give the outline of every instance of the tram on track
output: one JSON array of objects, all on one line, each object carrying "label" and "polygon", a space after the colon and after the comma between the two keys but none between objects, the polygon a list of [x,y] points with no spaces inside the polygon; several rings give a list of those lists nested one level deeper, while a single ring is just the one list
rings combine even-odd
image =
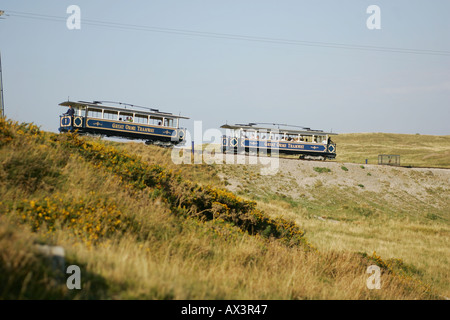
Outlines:
[{"label": "tram on track", "polygon": [[282,124],[258,123],[251,123],[247,124],[223,125],[220,127],[227,130],[227,135],[222,136],[222,152],[245,153],[253,153],[257,154],[262,153],[269,154],[273,151],[283,154],[298,155],[299,159],[312,160],[324,160],[336,158],[336,144],[332,141],[331,136],[337,135],[337,133],[327,132],[320,130],[313,130],[309,128]]},{"label": "tram on track", "polygon": [[107,102],[96,101],[90,102],[80,101],[76,102],[70,101],[64,101],[58,105],[69,108],[67,112],[60,116],[59,132],[72,132],[76,131],[81,134],[90,134],[111,137],[119,137],[123,138],[145,140],[145,144],[154,144],[164,146],[171,146],[185,144],[186,129],[180,127],[180,119],[190,119],[187,117],[174,115],[171,113],[159,111],[158,109],[147,108],[118,102],[109,102],[120,106],[103,105]]}]

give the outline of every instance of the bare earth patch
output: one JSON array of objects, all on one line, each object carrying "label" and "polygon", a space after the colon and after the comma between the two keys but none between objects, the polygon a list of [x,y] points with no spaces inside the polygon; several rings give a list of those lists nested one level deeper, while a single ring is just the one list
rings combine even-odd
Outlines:
[{"label": "bare earth patch", "polygon": [[[227,188],[235,193],[244,188],[246,183],[251,183],[254,190],[285,194],[295,199],[302,196],[306,196],[311,199],[315,198],[314,194],[318,187],[322,186],[343,188],[350,187],[358,192],[371,191],[386,197],[390,197],[395,194],[407,193],[421,201],[429,201],[432,205],[434,192],[450,194],[450,169],[406,168],[375,165],[365,165],[350,163],[307,161],[280,158],[278,172],[273,175],[267,175],[261,174],[262,164],[233,164],[225,165],[219,176],[227,181]],[[318,172],[313,168],[328,168],[330,172]],[[250,162],[252,157],[246,156],[246,163]]]}]

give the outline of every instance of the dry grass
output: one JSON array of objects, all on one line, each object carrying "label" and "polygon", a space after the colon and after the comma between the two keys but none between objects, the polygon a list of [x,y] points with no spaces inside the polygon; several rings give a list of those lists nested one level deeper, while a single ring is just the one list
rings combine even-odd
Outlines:
[{"label": "dry grass", "polygon": [[[295,220],[307,231],[318,250],[306,250],[304,246],[289,246],[277,239],[244,232],[232,223],[218,220],[201,220],[191,216],[179,215],[171,206],[167,198],[150,187],[136,187],[105,168],[64,148],[54,135],[37,132],[29,127],[7,126],[3,122],[0,127],[0,177],[9,177],[0,180],[1,209],[0,230],[1,265],[0,283],[14,279],[3,291],[0,297],[6,299],[25,298],[44,299],[48,298],[111,299],[385,299],[433,299],[437,296],[420,282],[429,276],[411,273],[408,278],[390,269],[383,269],[382,290],[368,290],[366,285],[368,265],[381,262],[360,254],[358,250],[371,253],[377,242],[373,242],[357,247],[358,240],[352,233],[345,237],[343,224],[325,228],[312,217],[310,206],[318,205],[314,202],[301,204],[289,198],[275,196],[269,201],[260,200],[259,207],[270,215],[277,216],[281,214],[291,220]],[[99,200],[132,224],[125,228],[112,231],[93,240],[81,233],[74,232],[73,225],[64,222],[64,205],[80,201],[88,207],[101,208],[96,206]],[[68,262],[79,265],[82,271],[82,290],[74,293],[61,286],[53,289],[51,272],[34,273],[34,268],[46,265],[36,257],[31,244],[36,242],[62,245],[66,250]],[[23,219],[24,211],[21,206],[24,201],[40,203],[46,198],[61,199],[61,208],[54,207],[51,202],[45,215],[56,217],[57,224],[52,230],[45,221],[36,229]],[[167,150],[135,144],[122,144],[109,142],[106,144],[138,153],[146,161],[172,167]],[[214,166],[197,165],[195,173],[191,166],[179,167],[182,177],[205,185],[210,183],[222,185]],[[390,240],[399,242],[398,253],[408,249],[397,237],[411,237],[408,233],[396,234],[399,225],[393,225],[389,234]],[[355,219],[355,233],[371,229],[377,220]],[[45,168],[44,174],[26,168],[37,159],[45,159],[39,163]],[[25,187],[24,177],[35,177],[33,188]],[[10,163],[19,163],[26,172],[12,171]],[[340,247],[331,245],[340,236],[344,244]],[[439,229],[433,224],[430,228],[418,232],[433,232]],[[85,231],[89,236],[94,230],[87,225]],[[93,225],[102,217],[93,215]],[[22,262],[19,269],[10,267]],[[436,241],[431,233],[428,241]],[[419,228],[418,223],[407,226]],[[447,279],[443,276],[439,279],[444,283]],[[123,222],[113,221],[118,227]],[[43,157],[39,150],[46,150]],[[29,274],[37,275],[31,279]],[[331,234],[336,231],[335,239]]]},{"label": "dry grass", "polygon": [[[386,259],[397,258],[402,259],[412,273],[418,278],[432,285],[442,296],[450,297],[450,273],[448,267],[450,260],[450,250],[448,246],[450,238],[450,194],[448,186],[449,173],[441,170],[407,169],[400,168],[367,166],[363,168],[354,164],[346,164],[348,171],[340,170],[341,163],[322,163],[321,166],[329,168],[331,172],[323,173],[316,172],[317,163],[285,160],[280,162],[280,170],[276,176],[257,176],[258,167],[254,166],[244,169],[239,166],[224,166],[219,169],[220,175],[227,179],[228,187],[238,192],[241,196],[256,200],[263,211],[274,216],[281,216],[294,220],[306,233],[308,240],[322,252],[330,251],[347,252],[376,252]],[[361,181],[365,188],[357,186]]]},{"label": "dry grass", "polygon": [[342,134],[338,135],[333,139],[337,144],[337,156],[336,160],[342,162],[364,163],[367,158],[369,164],[378,164],[378,154],[390,154],[401,155],[401,166],[436,167],[441,167],[450,168],[450,136],[417,135],[405,134],[375,133],[354,133],[350,134]]},{"label": "dry grass", "polygon": [[262,208],[266,211],[291,217],[306,230],[308,239],[320,250],[328,250],[342,252],[375,252],[386,259],[397,258],[401,259],[414,270],[414,274],[425,282],[432,284],[437,291],[443,296],[449,296],[450,274],[448,268],[450,257],[448,245],[450,238],[450,229],[447,223],[430,223],[426,225],[404,219],[368,219],[363,217],[346,221],[344,217],[340,218],[328,218],[324,215],[325,219],[318,219],[325,210],[314,209],[315,216],[308,212],[303,214],[294,213],[292,209],[280,211],[280,207],[270,208],[261,203]]}]

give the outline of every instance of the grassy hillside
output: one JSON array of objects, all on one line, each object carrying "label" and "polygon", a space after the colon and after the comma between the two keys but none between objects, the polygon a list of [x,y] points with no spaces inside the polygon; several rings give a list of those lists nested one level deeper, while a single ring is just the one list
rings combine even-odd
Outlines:
[{"label": "grassy hillside", "polygon": [[390,154],[401,155],[401,166],[440,167],[450,168],[450,136],[438,136],[413,134],[369,133],[354,133],[350,134],[340,134],[333,138],[337,145],[337,161],[344,162],[364,163],[367,158],[369,164],[378,164],[378,154]]},{"label": "grassy hillside", "polygon": [[[292,205],[277,198],[270,202],[260,199],[253,200],[245,194],[241,197],[221,188],[220,171],[217,166],[195,165],[176,166],[169,161],[168,150],[137,144],[122,144],[81,137],[42,132],[33,124],[20,124],[0,119],[0,299],[46,299],[50,298],[75,299],[370,299],[435,299],[443,293],[440,287],[436,288],[421,271],[399,259],[381,257],[371,250],[334,250],[308,240],[306,226],[297,222],[298,204]],[[82,290],[67,290],[64,282],[55,281],[56,276],[36,249],[37,243],[59,245],[65,247],[67,263],[80,266],[82,275]],[[369,290],[366,286],[366,267],[372,264],[380,265],[383,273],[383,290]]]},{"label": "grassy hillside", "polygon": [[223,177],[228,187],[242,197],[257,201],[259,207],[268,214],[292,219],[304,229],[309,241],[320,251],[359,252],[374,252],[388,259],[400,259],[413,270],[418,278],[433,285],[444,296],[450,296],[450,271],[448,267],[450,260],[450,249],[448,245],[450,238],[450,172],[443,169],[419,169],[393,168],[384,166],[317,162],[288,160],[281,160],[278,174],[265,176],[260,174],[259,165],[246,166],[224,165],[219,168],[219,175]]}]

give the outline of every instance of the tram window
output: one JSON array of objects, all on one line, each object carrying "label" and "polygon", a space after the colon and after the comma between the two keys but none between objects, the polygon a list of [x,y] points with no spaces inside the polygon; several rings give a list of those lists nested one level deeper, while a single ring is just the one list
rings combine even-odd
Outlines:
[{"label": "tram window", "polygon": [[173,127],[173,119],[165,119],[165,126],[172,127]]},{"label": "tram window", "polygon": [[123,121],[133,122],[133,114],[131,113],[121,113],[120,115]]},{"label": "tram window", "polygon": [[102,118],[102,110],[100,109],[89,109],[88,111],[88,115],[87,115],[88,117],[97,118]]},{"label": "tram window", "polygon": [[147,124],[147,116],[141,115],[135,115],[135,119],[134,119],[136,123]]},{"label": "tram window", "polygon": [[106,111],[105,109],[103,117],[104,119],[113,120],[117,120],[118,114],[117,116],[117,112],[113,111]]},{"label": "tram window", "polygon": [[152,117],[151,115],[150,120],[150,124],[153,125],[162,125],[162,118],[156,117]]}]

